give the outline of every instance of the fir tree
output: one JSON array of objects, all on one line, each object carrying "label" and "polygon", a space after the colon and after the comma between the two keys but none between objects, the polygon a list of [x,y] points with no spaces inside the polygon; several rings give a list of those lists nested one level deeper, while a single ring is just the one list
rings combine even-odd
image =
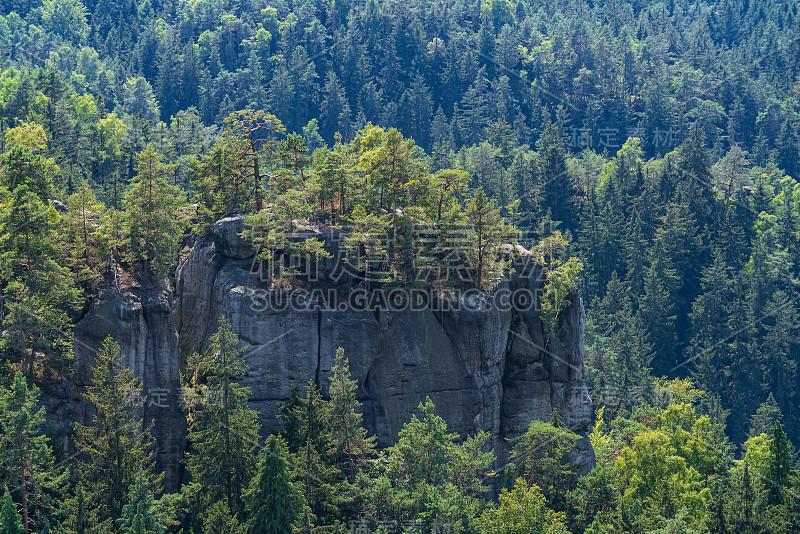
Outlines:
[{"label": "fir tree", "polygon": [[549,211],[553,220],[560,221],[564,224],[564,228],[572,230],[576,229],[578,224],[575,198],[577,191],[566,162],[567,156],[563,141],[556,126],[549,123],[545,128],[538,142],[537,161],[539,169],[539,181],[541,189],[539,211],[543,214]]},{"label": "fir tree", "polygon": [[282,438],[271,435],[259,454],[257,471],[243,497],[247,514],[249,532],[253,534],[290,534],[300,518],[305,505],[301,489],[293,482],[287,462],[288,451]]},{"label": "fir tree", "polygon": [[210,338],[209,349],[202,354],[195,353],[188,361],[189,376],[187,380],[198,396],[194,402],[189,403],[189,432],[188,437],[191,447],[185,461],[188,470],[193,480],[201,485],[201,500],[206,508],[215,503],[226,503],[228,509],[235,516],[244,511],[241,495],[255,472],[259,425],[256,412],[247,406],[250,389],[239,385],[235,380],[247,371],[238,337],[231,329],[231,324],[224,318],[220,318],[218,331]]},{"label": "fir tree", "polygon": [[784,502],[784,494],[789,483],[790,476],[794,470],[794,461],[792,447],[780,423],[776,421],[772,434],[769,446],[765,475],[768,493],[768,501],[770,505],[780,504]]},{"label": "fir tree", "polygon": [[75,422],[75,436],[77,448],[87,457],[81,463],[78,473],[89,490],[87,497],[91,507],[97,514],[100,521],[112,520],[120,517],[127,498],[127,492],[140,472],[147,477],[152,487],[159,488],[162,476],[153,474],[154,460],[154,442],[150,431],[152,424],[146,425],[137,413],[139,400],[144,399],[140,381],[134,377],[131,369],[125,367],[120,347],[110,336],[101,343],[92,372],[92,381],[86,392],[86,397],[94,409],[89,426]]},{"label": "fir tree", "polygon": [[0,388],[0,477],[0,481],[14,488],[13,493],[21,510],[23,526],[26,534],[41,527],[47,515],[60,506],[60,497],[69,476],[69,472],[55,465],[53,453],[49,445],[49,439],[40,432],[45,418],[45,408],[38,406],[40,399],[39,389],[35,386],[28,388],[22,372],[17,372],[10,389]]}]

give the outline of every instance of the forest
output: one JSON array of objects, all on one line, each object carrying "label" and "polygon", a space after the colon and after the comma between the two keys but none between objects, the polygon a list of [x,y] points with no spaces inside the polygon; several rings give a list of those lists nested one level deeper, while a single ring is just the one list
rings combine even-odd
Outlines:
[{"label": "forest", "polygon": [[[800,380],[800,3],[796,0],[553,0],[406,0],[2,0],[0,15],[0,533],[288,533],[292,532],[615,533],[800,533]],[[320,239],[299,237],[304,224],[347,230],[346,250],[387,257],[374,271],[364,260],[356,266],[368,287],[423,287],[442,292],[471,288],[490,295],[510,269],[499,251],[508,242],[528,248],[548,281],[539,306],[553,336],[568,305],[586,306],[585,378],[595,410],[589,434],[597,465],[583,477],[566,457],[580,437],[554,413],[511,440],[509,461],[499,462],[485,434],[454,434],[427,398],[385,449],[366,431],[346,353],[338,351],[329,384],[299,383],[279,411],[283,429],[266,436],[238,378],[248,373],[239,338],[223,316],[207,351],[187,357],[180,376],[188,433],[181,490],[166,494],[155,462],[159,447],[140,411],[144,393],[114,338],[103,341],[82,398],[92,407],[65,444],[47,428],[41,393],[71,379],[74,327],[102,291],[133,286],[173,290],[176,268],[197,240],[211,236],[217,219],[242,213],[261,262],[281,262],[279,252],[323,260],[328,254]],[[469,228],[463,280],[436,275],[449,266],[443,239],[459,228]],[[309,287],[302,274],[283,264],[272,288]],[[414,239],[421,224],[440,237],[424,244],[430,264],[421,269]]]}]

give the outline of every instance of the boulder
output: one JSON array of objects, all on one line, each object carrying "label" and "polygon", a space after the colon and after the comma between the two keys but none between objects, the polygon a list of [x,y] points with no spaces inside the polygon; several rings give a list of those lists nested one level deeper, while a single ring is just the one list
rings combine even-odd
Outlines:
[{"label": "boulder", "polygon": [[241,215],[234,215],[218,220],[215,224],[213,233],[215,250],[221,255],[231,259],[245,259],[253,257],[256,253],[256,249],[250,241],[242,238],[240,234],[244,231],[245,227],[244,217]]}]

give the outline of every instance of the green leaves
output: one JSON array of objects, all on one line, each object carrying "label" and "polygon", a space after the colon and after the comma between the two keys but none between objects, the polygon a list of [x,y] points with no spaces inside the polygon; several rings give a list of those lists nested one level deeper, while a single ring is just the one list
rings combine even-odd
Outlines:
[{"label": "green leaves", "polygon": [[180,216],[179,209],[184,205],[185,195],[179,188],[169,184],[168,179],[175,169],[176,165],[164,164],[161,157],[152,145],[148,145],[146,149],[137,155],[137,176],[126,194],[123,202],[125,207],[124,222],[127,233],[127,257],[129,261],[138,262],[143,268],[145,276],[152,276],[158,280],[165,275],[176,260],[178,241],[186,224]]},{"label": "green leaves", "polygon": [[565,534],[569,532],[565,524],[566,517],[564,513],[553,511],[547,508],[545,498],[537,486],[528,484],[521,478],[517,478],[512,490],[503,489],[499,498],[499,506],[485,511],[480,518],[480,524],[485,534]]}]

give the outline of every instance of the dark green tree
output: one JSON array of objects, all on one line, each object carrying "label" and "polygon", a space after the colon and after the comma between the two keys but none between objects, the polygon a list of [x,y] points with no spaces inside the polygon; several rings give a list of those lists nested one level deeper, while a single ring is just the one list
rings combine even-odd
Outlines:
[{"label": "dark green tree", "polygon": [[259,454],[257,471],[243,497],[248,519],[248,531],[253,534],[290,534],[301,516],[305,505],[302,492],[297,483],[293,482],[291,472],[287,462],[288,450],[282,438],[272,434]]},{"label": "dark green tree", "polygon": [[41,529],[48,515],[52,516],[61,505],[62,492],[65,488],[69,472],[55,464],[53,453],[49,445],[49,439],[41,430],[45,417],[45,407],[39,407],[40,393],[36,386],[28,387],[22,372],[17,372],[9,389],[0,387],[0,477],[0,483],[14,488],[11,496],[20,510],[25,533]]},{"label": "dark green tree", "polygon": [[137,413],[144,398],[140,381],[133,376],[132,370],[126,367],[120,347],[110,336],[100,344],[92,371],[92,380],[85,395],[94,410],[89,425],[84,425],[76,422],[74,427],[76,447],[85,455],[77,471],[88,490],[87,500],[101,522],[110,522],[120,517],[127,498],[128,490],[141,472],[147,477],[152,487],[159,489],[162,476],[153,473],[155,448],[151,432],[152,424],[144,423]]},{"label": "dark green tree", "polygon": [[187,383],[196,395],[188,405],[190,423],[188,437],[191,447],[185,461],[186,466],[194,481],[199,483],[201,488],[201,501],[207,510],[215,503],[224,503],[234,516],[244,512],[242,493],[255,472],[259,425],[257,414],[247,404],[251,389],[239,385],[235,380],[247,372],[247,367],[239,343],[239,338],[231,329],[231,324],[224,317],[219,320],[219,330],[210,338],[208,349],[202,354],[195,353],[188,361]]}]

